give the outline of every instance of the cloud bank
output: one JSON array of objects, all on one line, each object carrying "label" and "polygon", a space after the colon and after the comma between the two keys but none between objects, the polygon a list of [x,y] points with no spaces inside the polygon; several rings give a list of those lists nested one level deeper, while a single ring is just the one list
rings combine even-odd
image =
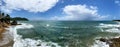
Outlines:
[{"label": "cloud bank", "polygon": [[120,6],[120,0],[115,0],[115,4],[116,4]]},{"label": "cloud bank", "polygon": [[43,12],[47,11],[53,7],[55,6],[58,1],[59,0],[3,0],[3,1],[5,4],[5,6],[2,6],[2,11],[8,12],[12,12],[14,10],[19,10],[17,11],[21,10],[25,10],[31,12]]},{"label": "cloud bank", "polygon": [[66,15],[67,16],[63,16],[59,17],[57,16],[50,18],[53,20],[103,20],[108,16],[102,16],[98,14],[98,10],[97,7],[93,6],[81,5],[67,5],[69,6],[65,6],[63,9],[63,11]]}]

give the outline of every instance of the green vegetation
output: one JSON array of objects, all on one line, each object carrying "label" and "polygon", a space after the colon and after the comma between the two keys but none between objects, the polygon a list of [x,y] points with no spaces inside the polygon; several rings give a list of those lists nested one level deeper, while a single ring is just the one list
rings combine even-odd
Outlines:
[{"label": "green vegetation", "polygon": [[0,24],[1,28],[2,26],[6,27],[10,25],[20,25],[22,24],[18,24],[17,21],[28,21],[28,19],[27,18],[23,18],[19,17],[11,18],[9,14],[1,13],[0,14],[0,22],[1,26]]},{"label": "green vegetation", "polygon": [[13,21],[13,20],[22,21],[29,21],[27,18],[15,17],[10,19]]},{"label": "green vegetation", "polygon": [[17,17],[11,18],[9,14],[1,13],[0,14],[0,19],[2,20],[6,20],[11,21],[9,20],[13,21],[15,20],[18,21],[30,21],[26,18]]}]

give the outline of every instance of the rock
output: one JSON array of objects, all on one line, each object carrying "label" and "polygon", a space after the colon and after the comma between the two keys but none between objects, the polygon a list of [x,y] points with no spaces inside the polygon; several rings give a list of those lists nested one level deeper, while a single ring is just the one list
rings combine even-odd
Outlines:
[{"label": "rock", "polygon": [[105,42],[110,45],[108,46],[111,47],[120,47],[120,37],[118,38],[112,38],[110,39],[100,38],[99,41],[104,42]]},{"label": "rock", "polygon": [[107,42],[107,39],[103,38],[98,39],[103,42]]},{"label": "rock", "polygon": [[17,25],[17,21],[14,20],[11,24],[12,25]]},{"label": "rock", "polygon": [[41,46],[41,44],[36,45],[39,46]]}]

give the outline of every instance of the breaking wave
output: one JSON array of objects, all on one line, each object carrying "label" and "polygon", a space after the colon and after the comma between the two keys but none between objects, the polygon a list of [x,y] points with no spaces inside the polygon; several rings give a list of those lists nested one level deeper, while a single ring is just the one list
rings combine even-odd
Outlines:
[{"label": "breaking wave", "polygon": [[52,47],[53,46],[58,47],[62,47],[60,46],[56,43],[51,42],[47,42],[40,40],[35,40],[30,38],[26,38],[24,39],[23,40],[22,35],[17,34],[17,29],[27,29],[34,28],[34,26],[30,24],[24,23],[22,23],[22,25],[15,26],[11,26],[9,29],[9,30],[11,33],[14,39],[12,40],[14,40],[14,44],[13,47]]},{"label": "breaking wave", "polygon": [[100,31],[106,32],[119,33],[120,33],[120,23],[114,24],[106,24],[100,23],[98,27],[102,30]]}]

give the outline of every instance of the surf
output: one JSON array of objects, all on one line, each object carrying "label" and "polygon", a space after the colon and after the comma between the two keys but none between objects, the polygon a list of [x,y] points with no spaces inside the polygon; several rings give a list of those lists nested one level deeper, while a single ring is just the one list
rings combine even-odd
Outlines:
[{"label": "surf", "polygon": [[29,38],[27,38],[23,39],[21,34],[20,36],[17,32],[18,29],[29,29],[34,28],[34,26],[30,24],[24,23],[21,24],[23,25],[12,26],[8,29],[11,34],[12,34],[14,43],[13,46],[14,47],[53,47],[51,46],[62,47],[60,46],[56,43],[52,42],[46,42],[39,39],[40,40],[36,40]]}]

